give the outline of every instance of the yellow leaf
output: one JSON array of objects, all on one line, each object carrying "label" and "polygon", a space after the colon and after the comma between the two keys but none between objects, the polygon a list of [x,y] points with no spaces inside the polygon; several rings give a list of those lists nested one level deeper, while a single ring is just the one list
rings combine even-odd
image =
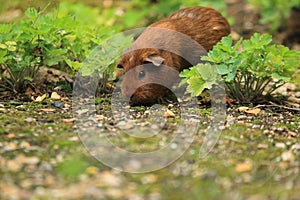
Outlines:
[{"label": "yellow leaf", "polygon": [[7,47],[7,45],[3,44],[0,43],[0,48],[2,49],[6,49]]},{"label": "yellow leaf", "polygon": [[68,123],[72,123],[77,119],[75,118],[68,118],[66,119],[62,119],[62,122]]},{"label": "yellow leaf", "polygon": [[168,109],[165,113],[164,116],[167,117],[175,117],[175,115],[172,111]]},{"label": "yellow leaf", "polygon": [[11,46],[15,46],[16,44],[16,42],[14,41],[9,41],[5,42],[6,45]]},{"label": "yellow leaf", "polygon": [[86,169],[86,173],[90,175],[93,175],[98,173],[99,171],[100,170],[96,167],[94,166],[90,166]]},{"label": "yellow leaf", "polygon": [[47,94],[43,94],[42,96],[38,96],[35,100],[32,96],[33,101],[37,103],[40,103],[46,98]]},{"label": "yellow leaf", "polygon": [[261,109],[257,108],[253,109],[244,111],[249,114],[255,114],[255,115],[261,112]]},{"label": "yellow leaf", "polygon": [[10,46],[6,49],[9,51],[16,51],[17,48],[14,46]]},{"label": "yellow leaf", "polygon": [[56,109],[43,108],[45,109],[41,109],[41,111],[48,112],[54,112],[55,110]]},{"label": "yellow leaf", "polygon": [[235,168],[236,172],[240,172],[239,173],[251,171],[253,168],[253,167],[252,163],[251,163],[247,161],[242,163],[237,164]]}]

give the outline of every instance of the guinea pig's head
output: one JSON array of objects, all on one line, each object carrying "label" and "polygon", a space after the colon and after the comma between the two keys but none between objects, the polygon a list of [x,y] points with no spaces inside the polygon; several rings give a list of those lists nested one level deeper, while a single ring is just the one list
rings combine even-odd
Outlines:
[{"label": "guinea pig's head", "polygon": [[124,69],[125,74],[122,81],[121,86],[122,95],[127,98],[130,99],[130,103],[134,105],[151,105],[157,102],[161,98],[165,95],[166,91],[171,87],[175,80],[179,73],[168,65],[172,65],[172,58],[167,53],[160,51],[152,49],[138,49],[140,50],[135,50],[123,55],[119,63],[118,62],[118,67]]}]

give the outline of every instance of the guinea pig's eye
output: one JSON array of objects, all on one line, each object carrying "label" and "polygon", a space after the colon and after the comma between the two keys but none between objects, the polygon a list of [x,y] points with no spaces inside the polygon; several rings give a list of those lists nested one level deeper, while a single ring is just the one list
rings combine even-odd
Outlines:
[{"label": "guinea pig's eye", "polygon": [[143,78],[145,75],[145,71],[143,70],[139,72],[138,77],[139,80]]}]

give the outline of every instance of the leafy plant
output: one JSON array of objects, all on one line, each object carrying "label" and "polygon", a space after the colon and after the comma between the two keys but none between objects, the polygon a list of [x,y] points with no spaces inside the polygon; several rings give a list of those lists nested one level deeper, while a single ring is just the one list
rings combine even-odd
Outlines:
[{"label": "leafy plant", "polygon": [[[27,9],[25,13],[27,17],[14,24],[0,24],[0,65],[5,69],[7,73],[0,73],[1,78],[8,84],[7,88],[16,92],[26,88],[26,86],[36,80],[36,76],[38,71],[41,66],[52,66],[74,74],[80,67],[80,63],[84,60],[90,51],[98,45],[102,43],[106,38],[114,34],[114,29],[110,27],[102,26],[96,23],[99,13],[92,8],[84,7],[80,4],[70,5],[72,4],[62,3],[59,9],[49,13],[45,14],[46,7],[42,10],[38,10],[34,8]],[[91,16],[87,22],[84,14]]]},{"label": "leafy plant", "polygon": [[295,7],[299,8],[300,6],[300,1],[298,0],[291,0],[287,1],[277,0],[248,0],[250,4],[254,5],[260,12],[261,17],[260,19],[260,23],[263,24],[269,24],[271,32],[273,32],[277,30],[280,26],[285,24],[290,14],[291,10],[291,8]]},{"label": "leafy plant", "polygon": [[[286,46],[271,44],[272,40],[271,36],[267,34],[261,35],[259,33],[255,33],[249,40],[244,40],[240,39],[234,46],[233,41],[231,36],[224,37],[208,54],[208,56],[203,56],[201,60],[214,63],[214,65],[210,64],[200,64],[182,72],[181,77],[186,78],[183,80],[189,84],[187,91],[196,96],[201,94],[204,89],[210,89],[213,84],[218,84],[218,76],[219,74],[225,83],[228,94],[231,98],[237,99],[240,103],[252,103],[262,101],[265,95],[269,96],[275,90],[286,82],[290,81],[299,65],[299,60],[300,52],[293,50],[289,50]],[[242,46],[242,51],[237,50],[240,45]],[[216,74],[212,74],[215,70]]]}]

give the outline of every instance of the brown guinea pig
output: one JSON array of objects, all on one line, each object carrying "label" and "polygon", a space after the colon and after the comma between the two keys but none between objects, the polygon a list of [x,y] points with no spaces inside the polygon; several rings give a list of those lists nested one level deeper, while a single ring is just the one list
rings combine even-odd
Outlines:
[{"label": "brown guinea pig", "polygon": [[122,95],[130,99],[131,104],[151,105],[155,103],[164,96],[166,92],[178,79],[178,73],[184,69],[188,68],[200,62],[200,57],[207,54],[207,51],[211,50],[215,44],[219,42],[223,36],[230,34],[230,27],[226,19],[218,12],[211,8],[196,6],[190,8],[182,9],[172,14],[167,18],[154,23],[147,27],[143,33],[139,36],[128,50],[124,52],[118,64],[118,68],[123,68],[125,73],[121,86]]}]

